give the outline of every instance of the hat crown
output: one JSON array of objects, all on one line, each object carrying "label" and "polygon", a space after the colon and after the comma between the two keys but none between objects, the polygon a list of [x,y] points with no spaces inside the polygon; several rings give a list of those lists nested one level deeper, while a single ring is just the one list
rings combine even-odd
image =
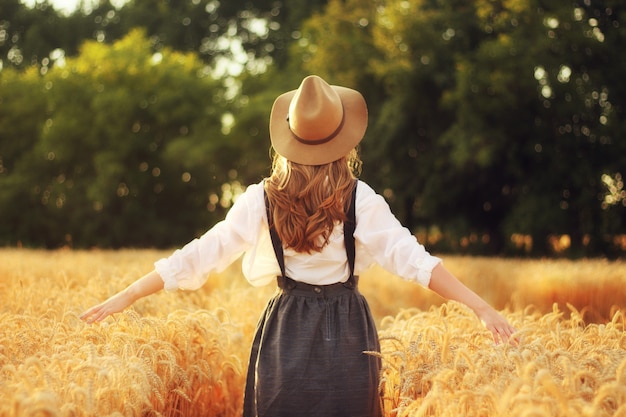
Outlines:
[{"label": "hat crown", "polygon": [[289,106],[288,117],[289,128],[298,139],[306,142],[317,143],[330,140],[342,125],[344,114],[341,98],[337,92],[331,86],[318,76],[308,76],[303,81],[293,97]]},{"label": "hat crown", "polygon": [[285,92],[275,99],[270,116],[269,130],[272,147],[278,154],[294,163],[309,165],[323,165],[338,160],[349,153],[362,139],[367,128],[368,113],[365,99],[358,91],[345,87],[329,84],[318,76],[312,75],[303,79],[298,89]]}]

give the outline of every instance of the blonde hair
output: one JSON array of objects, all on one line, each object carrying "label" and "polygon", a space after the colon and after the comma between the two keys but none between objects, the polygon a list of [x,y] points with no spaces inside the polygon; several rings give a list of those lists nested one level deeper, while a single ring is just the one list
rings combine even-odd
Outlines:
[{"label": "blonde hair", "polygon": [[335,224],[346,220],[346,212],[350,203],[356,177],[360,172],[361,163],[356,148],[347,155],[331,163],[317,166],[294,163],[277,154],[274,155],[271,175],[265,182],[265,188],[270,204],[273,225],[284,246],[299,252],[321,251],[328,242],[330,234]]}]

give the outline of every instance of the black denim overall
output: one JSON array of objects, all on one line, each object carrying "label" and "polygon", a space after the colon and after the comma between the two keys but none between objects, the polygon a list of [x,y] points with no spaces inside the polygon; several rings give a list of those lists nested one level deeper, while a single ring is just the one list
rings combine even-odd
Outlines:
[{"label": "black denim overall", "polygon": [[365,299],[358,290],[358,277],[354,276],[355,247],[353,234],[355,227],[355,186],[347,220],[344,225],[344,238],[351,277],[346,282],[327,285],[309,285],[286,276],[282,245],[272,225],[267,197],[266,202],[273,246],[281,269],[281,276],[277,277],[279,291],[269,302],[258,324],[252,347],[245,392],[243,417],[380,417],[381,411],[378,388],[380,367],[380,358],[363,352],[380,350],[376,327]]}]

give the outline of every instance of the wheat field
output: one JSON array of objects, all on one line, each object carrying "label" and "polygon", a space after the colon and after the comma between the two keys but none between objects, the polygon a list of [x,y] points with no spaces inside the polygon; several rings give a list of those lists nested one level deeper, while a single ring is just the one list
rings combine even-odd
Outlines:
[{"label": "wheat field", "polygon": [[[169,253],[155,250],[91,251],[6,249],[0,251],[0,416],[240,416],[249,347],[258,316],[275,288],[251,288],[241,275],[238,264],[210,278],[206,286],[195,292],[159,293],[134,303],[133,307],[97,325],[87,325],[77,318],[84,309],[107,298],[152,268],[153,261]],[[447,267],[506,316],[518,330],[519,345],[497,345],[467,307],[443,300],[422,288],[374,267],[361,277],[360,288],[369,301],[379,327],[383,367],[381,394],[386,416],[545,416],[626,417],[626,264],[601,260],[520,260],[459,257],[445,257]]]}]

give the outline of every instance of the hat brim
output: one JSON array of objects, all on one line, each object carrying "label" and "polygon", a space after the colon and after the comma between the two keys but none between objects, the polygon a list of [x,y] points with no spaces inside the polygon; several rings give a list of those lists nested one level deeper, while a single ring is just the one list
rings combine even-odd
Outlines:
[{"label": "hat brim", "polygon": [[340,96],[344,112],[343,124],[339,132],[329,141],[319,144],[306,144],[299,141],[290,129],[287,118],[291,101],[297,90],[290,91],[280,95],[275,101],[271,109],[269,129],[271,142],[274,149],[278,154],[293,162],[305,165],[321,165],[330,163],[343,157],[359,144],[363,137],[367,128],[368,118],[367,105],[362,95],[355,90],[339,86],[331,86]]}]

